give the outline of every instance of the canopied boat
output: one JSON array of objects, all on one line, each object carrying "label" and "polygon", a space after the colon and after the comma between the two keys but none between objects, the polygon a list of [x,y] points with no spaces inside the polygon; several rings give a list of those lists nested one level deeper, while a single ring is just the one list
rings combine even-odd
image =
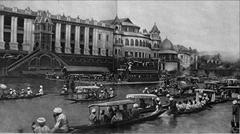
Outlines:
[{"label": "canopied boat", "polygon": [[[141,113],[140,113],[139,117],[131,117],[127,119],[123,120],[119,120],[114,122],[108,122],[103,124],[99,123],[98,123],[91,125],[87,124],[85,125],[75,126],[71,126],[70,128],[72,133],[78,133],[84,131],[95,129],[104,128],[114,128],[123,126],[137,123],[150,120],[154,120],[155,119],[164,112],[167,111],[164,109],[159,109],[153,112]],[[135,104],[135,101],[131,100],[121,100],[117,101],[113,101],[102,103],[95,104],[89,105],[89,112],[93,107],[97,109],[97,118],[99,119],[100,110],[109,107],[113,107],[117,106],[119,107],[125,105],[127,105],[128,109],[126,110],[130,110],[132,109],[132,105]],[[131,116],[130,114],[129,116]]]},{"label": "canopied boat", "polygon": [[116,94],[115,94],[113,89],[111,87],[108,91],[105,87],[104,89],[100,87],[96,86],[79,86],[77,87],[76,88],[77,92],[72,94],[70,94],[69,98],[66,100],[76,101],[74,102],[89,101],[99,101],[108,100],[112,98],[116,97]]}]

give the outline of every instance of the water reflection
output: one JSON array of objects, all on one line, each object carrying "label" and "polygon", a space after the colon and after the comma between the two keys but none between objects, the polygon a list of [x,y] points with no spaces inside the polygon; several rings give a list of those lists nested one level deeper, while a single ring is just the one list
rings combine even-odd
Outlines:
[{"label": "water reflection", "polygon": [[[57,106],[62,107],[68,118],[71,125],[80,125],[88,123],[88,105],[93,102],[83,103],[76,103],[70,105],[71,101],[66,101],[64,96],[57,95],[63,83],[58,81],[51,81],[43,79],[17,78],[10,78],[6,79],[1,79],[1,83],[6,83],[9,87],[16,88],[25,88],[30,85],[34,89],[38,89],[40,84],[44,86],[45,91],[48,95],[37,98],[26,100],[22,100],[0,101],[0,117],[2,121],[0,123],[0,132],[17,132],[21,131],[26,132],[31,132],[31,128],[30,126],[33,121],[40,116],[44,116],[47,120],[47,124],[51,127],[53,126],[53,121],[52,112],[53,108]],[[231,103],[227,103],[221,104],[215,106],[211,109],[207,110],[194,114],[178,116],[179,117],[164,116],[164,115],[155,120],[132,125],[125,126],[120,128],[110,129],[93,130],[85,133],[93,134],[94,133],[138,133],[154,133],[158,132],[167,133],[200,133],[204,132],[213,133],[228,133],[230,129],[231,111]],[[133,93],[140,93],[145,85],[138,85],[136,86],[121,86],[115,87],[118,96],[112,100],[125,99],[126,94]]]}]

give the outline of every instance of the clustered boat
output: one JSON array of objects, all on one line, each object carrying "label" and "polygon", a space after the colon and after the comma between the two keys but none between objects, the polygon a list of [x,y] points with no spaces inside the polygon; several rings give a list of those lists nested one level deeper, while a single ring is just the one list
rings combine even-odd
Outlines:
[{"label": "clustered boat", "polygon": [[117,95],[113,93],[114,94],[109,94],[108,91],[104,90],[101,88],[97,86],[79,86],[77,87],[76,88],[77,92],[75,93],[70,94],[68,99],[66,99],[72,101],[76,102],[93,101],[102,101],[111,99],[117,96]]},{"label": "clustered boat", "polygon": [[[103,124],[99,124],[89,125],[89,124],[77,126],[72,126],[70,127],[71,133],[78,133],[84,131],[100,128],[112,128],[124,126],[128,125],[145,121],[152,120],[156,119],[157,117],[166,111],[166,109],[160,109],[153,112],[141,113],[139,117],[137,118],[132,118],[127,120],[123,120],[110,123]],[[111,107],[114,106],[127,105],[131,105],[135,103],[135,101],[131,100],[121,100],[117,101],[114,101],[102,103],[89,105],[89,109],[91,109],[93,107],[97,107],[98,111],[97,113],[99,113],[100,109],[106,107],[104,108],[111,106]]]},{"label": "clustered boat", "polygon": [[34,95],[25,96],[21,96],[13,97],[8,96],[0,98],[0,100],[11,100],[24,99],[30,99],[43,96],[47,94],[41,94],[43,95],[37,94]]}]

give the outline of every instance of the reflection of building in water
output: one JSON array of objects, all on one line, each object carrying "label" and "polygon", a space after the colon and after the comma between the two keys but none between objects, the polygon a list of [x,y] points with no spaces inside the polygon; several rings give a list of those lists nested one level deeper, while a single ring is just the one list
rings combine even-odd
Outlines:
[{"label": "reflection of building in water", "polygon": [[155,23],[149,33],[145,28],[141,33],[140,27],[136,25],[128,18],[119,19],[117,16],[114,20],[97,21],[93,20],[83,20],[79,18],[73,18],[69,16],[61,15],[54,15],[46,11],[32,11],[29,7],[24,10],[16,8],[11,8],[0,5],[0,56],[4,64],[0,64],[1,70],[1,74],[36,74],[44,74],[48,72],[60,72],[60,71],[64,65],[68,72],[79,73],[90,73],[88,72],[100,73],[111,72],[118,68],[121,68],[118,62],[121,58],[132,58],[141,64],[135,64],[133,67],[137,73],[140,69],[146,74],[151,72],[155,72],[154,75],[158,74],[159,69],[172,71],[173,70],[177,70],[179,64],[176,57],[176,53],[172,48],[172,43],[167,38],[162,42],[160,35],[160,31]]}]

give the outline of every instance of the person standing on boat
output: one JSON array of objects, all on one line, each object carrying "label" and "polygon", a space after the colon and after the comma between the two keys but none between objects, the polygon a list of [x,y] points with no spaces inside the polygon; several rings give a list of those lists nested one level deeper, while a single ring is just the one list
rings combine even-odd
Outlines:
[{"label": "person standing on boat", "polygon": [[89,116],[90,125],[95,125],[97,122],[96,109],[94,107],[91,111],[91,114]]},{"label": "person standing on boat", "polygon": [[43,90],[43,86],[41,84],[40,87],[38,94],[37,92],[37,95],[43,95],[44,94]]},{"label": "person standing on boat", "polygon": [[232,112],[233,118],[231,122],[232,128],[237,129],[238,128],[239,130],[239,121],[240,107],[238,103],[237,104],[237,100],[235,100],[233,101]]},{"label": "person standing on boat", "polygon": [[33,122],[32,127],[33,132],[37,134],[48,133],[52,132],[51,131],[49,127],[47,126],[46,125],[46,119],[43,117],[41,117],[37,119],[37,121],[38,125],[35,124],[35,122]]},{"label": "person standing on boat", "polygon": [[55,109],[54,107],[53,113],[55,114],[53,114],[55,122],[55,124],[52,130],[53,133],[64,133],[68,132],[69,127],[67,118],[65,114],[63,113],[62,108],[58,107],[56,107]]}]

